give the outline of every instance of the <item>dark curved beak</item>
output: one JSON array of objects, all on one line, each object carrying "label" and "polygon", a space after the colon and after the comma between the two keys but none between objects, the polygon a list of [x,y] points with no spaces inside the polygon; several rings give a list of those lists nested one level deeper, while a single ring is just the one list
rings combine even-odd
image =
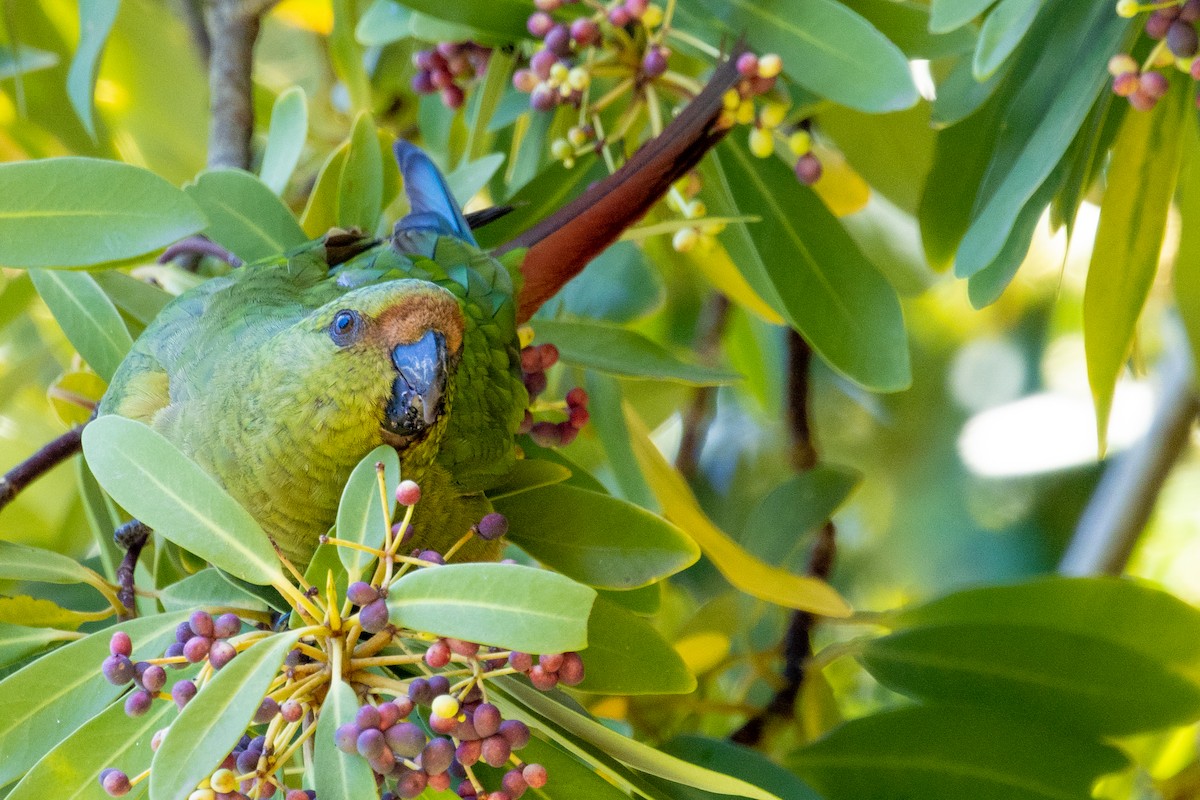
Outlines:
[{"label": "dark curved beak", "polygon": [[393,392],[387,407],[385,426],[390,432],[404,436],[413,436],[421,433],[434,424],[440,414],[446,378],[446,348],[444,338],[440,333],[429,331],[415,343],[398,345],[392,352],[392,359],[398,373],[393,385]]}]

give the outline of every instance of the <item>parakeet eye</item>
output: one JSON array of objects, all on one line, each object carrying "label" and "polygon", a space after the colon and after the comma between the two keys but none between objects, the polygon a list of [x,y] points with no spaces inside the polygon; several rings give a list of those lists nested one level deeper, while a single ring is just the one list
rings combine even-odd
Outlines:
[{"label": "parakeet eye", "polygon": [[333,342],[339,346],[346,346],[358,340],[364,328],[362,318],[357,312],[350,310],[340,310],[334,316],[329,327],[329,334]]}]

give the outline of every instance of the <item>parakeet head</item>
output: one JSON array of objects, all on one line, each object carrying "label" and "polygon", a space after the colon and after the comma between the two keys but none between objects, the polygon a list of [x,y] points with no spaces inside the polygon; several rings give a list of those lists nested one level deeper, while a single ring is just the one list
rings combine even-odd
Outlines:
[{"label": "parakeet head", "polygon": [[401,449],[425,438],[447,412],[451,385],[463,349],[464,318],[458,302],[450,292],[430,282],[404,278],[358,288],[320,307],[299,324],[307,337],[321,336],[320,356],[315,362],[321,377],[317,380],[329,391],[317,393],[317,404],[331,398],[350,415],[345,424],[364,416],[377,422],[383,441]]}]

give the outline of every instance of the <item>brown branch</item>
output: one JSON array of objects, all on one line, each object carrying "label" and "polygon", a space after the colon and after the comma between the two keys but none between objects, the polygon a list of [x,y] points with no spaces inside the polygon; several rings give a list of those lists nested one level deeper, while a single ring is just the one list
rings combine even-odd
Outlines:
[{"label": "brown branch", "polygon": [[180,15],[204,67],[208,70],[211,60],[211,42],[204,18],[203,0],[177,0]]},{"label": "brown branch", "polygon": [[[677,470],[689,480],[694,477],[707,433],[710,411],[716,391],[716,386],[701,386],[694,390],[691,402],[684,413],[682,438],[675,464]],[[696,340],[696,350],[701,362],[710,365],[715,364],[719,351],[720,341],[727,324],[730,304],[726,296],[718,292],[711,296],[703,311]]]},{"label": "brown branch", "polygon": [[[794,715],[794,706],[805,679],[806,666],[813,653],[810,634],[820,618],[807,612],[794,611],[782,644],[784,658],[783,683],[763,710],[730,735],[732,741],[749,746],[757,746],[762,740],[770,719],[791,719]],[[812,349],[795,330],[788,330],[788,402],[786,411],[789,424],[793,465],[799,473],[815,468],[819,458],[812,436],[809,413],[809,392]],[[836,554],[836,528],[830,519],[822,526],[809,557],[807,574],[826,581],[830,576]]]},{"label": "brown branch", "polygon": [[524,280],[518,300],[518,322],[527,321],[542,305],[649,210],[668,191],[672,183],[695,167],[702,157],[722,139],[728,130],[715,124],[723,109],[723,95],[740,80],[735,61],[745,47],[737,46],[726,61],[719,65],[701,93],[656,137],[645,144],[623,166],[570,203],[496,250],[496,255],[518,248],[528,248],[521,267]]},{"label": "brown branch", "polygon": [[211,168],[228,167],[248,169],[251,163],[251,144],[254,122],[252,93],[253,51],[263,16],[276,0],[210,0],[205,11],[211,54],[209,61],[210,123],[207,165]]},{"label": "brown branch", "polygon": [[21,491],[38,478],[80,450],[83,426],[79,426],[51,441],[32,456],[14,467],[0,479],[0,510],[9,504]]}]

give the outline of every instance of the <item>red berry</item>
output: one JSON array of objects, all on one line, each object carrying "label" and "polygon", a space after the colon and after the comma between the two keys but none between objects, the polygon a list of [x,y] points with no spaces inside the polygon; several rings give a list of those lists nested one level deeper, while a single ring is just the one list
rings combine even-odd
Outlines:
[{"label": "red berry", "polygon": [[809,185],[815,184],[820,178],[823,171],[821,163],[812,153],[808,153],[798,159],[794,169],[795,175],[800,182]]},{"label": "red berry", "polygon": [[[1140,78],[1137,72],[1127,72],[1114,77],[1113,82],[1113,91],[1117,96],[1128,97],[1137,91],[1140,86]],[[1195,63],[1200,64],[1200,59]]]},{"label": "red berry", "polygon": [[537,789],[544,787],[547,781],[548,775],[546,768],[542,765],[537,763],[531,763],[525,765],[522,770],[522,775],[528,786]]},{"label": "red berry", "polygon": [[558,362],[560,353],[555,345],[548,343],[544,343],[538,349],[539,359],[541,368],[543,371],[551,368]]},{"label": "red berry", "polygon": [[538,660],[539,665],[545,670],[549,672],[557,672],[563,663],[564,657],[563,653],[541,654]]},{"label": "red berry", "polygon": [[421,495],[421,491],[419,486],[415,481],[405,479],[401,481],[398,486],[395,493],[397,502],[407,507],[414,506],[419,502]]},{"label": "red berry", "polygon": [[1165,37],[1172,21],[1172,17],[1163,13],[1162,8],[1153,12],[1147,19],[1144,26],[1146,34],[1152,39],[1159,40]]},{"label": "red berry", "polygon": [[504,737],[509,743],[513,750],[520,750],[528,744],[530,737],[530,730],[526,724],[518,720],[506,720],[501,723],[499,735]]},{"label": "red berry", "polygon": [[451,657],[450,647],[443,642],[436,642],[429,647],[425,654],[424,659],[427,665],[433,668],[440,668],[449,664]]},{"label": "red berry", "polygon": [[569,423],[572,428],[579,430],[586,426],[590,419],[590,415],[587,409],[580,406],[571,409],[569,417]]},{"label": "red berry", "polygon": [[284,720],[290,723],[299,721],[303,715],[303,705],[294,699],[289,699],[280,705],[280,713]]},{"label": "red berry", "polygon": [[202,636],[194,636],[183,646],[183,654],[189,663],[198,663],[206,658],[212,644],[212,640]]},{"label": "red berry", "polygon": [[542,11],[538,11],[531,15],[527,21],[527,29],[532,36],[539,39],[543,39],[554,26],[554,21],[550,15]]},{"label": "red berry", "polygon": [[1189,58],[1195,55],[1200,47],[1200,37],[1192,24],[1180,21],[1175,21],[1170,26],[1166,35],[1167,46],[1177,58]]},{"label": "red berry", "polygon": [[461,87],[453,84],[442,88],[441,93],[442,102],[447,108],[456,110],[462,107],[465,101],[465,93]]},{"label": "red berry", "polygon": [[482,740],[481,749],[481,759],[490,766],[498,768],[506,764],[511,756],[512,747],[509,741],[502,735],[497,734]]},{"label": "red berry", "polygon": [[128,634],[122,631],[118,631],[113,634],[110,640],[110,654],[117,656],[122,656],[129,657],[132,652],[132,641]]},{"label": "red berry", "polygon": [[624,6],[618,6],[608,12],[608,19],[611,24],[617,27],[625,27],[631,22],[632,18]]},{"label": "red berry", "polygon": [[576,686],[584,680],[585,674],[585,669],[582,659],[578,653],[574,652],[565,653],[563,661],[558,671],[558,675],[560,682],[568,686]]},{"label": "red berry", "polygon": [[461,742],[456,749],[456,759],[462,766],[467,767],[473,766],[480,759],[482,746],[482,740],[470,740]]},{"label": "red berry", "polygon": [[204,611],[196,611],[189,617],[189,626],[196,635],[211,638],[214,636],[214,621],[211,615]]},{"label": "red berry", "polygon": [[475,729],[479,736],[484,738],[494,735],[499,732],[500,725],[502,721],[501,714],[497,707],[488,703],[482,703],[475,709],[472,720]]},{"label": "red berry", "polygon": [[536,445],[545,448],[555,447],[560,444],[562,438],[558,427],[555,423],[545,422],[539,422],[534,424],[530,432],[530,435]]},{"label": "red berry", "polygon": [[208,657],[209,661],[213,668],[218,670],[222,668],[237,655],[237,651],[235,647],[225,640],[220,640],[213,643],[210,647]]},{"label": "red berry", "polygon": [[585,47],[593,44],[600,40],[600,30],[598,25],[590,18],[583,17],[575,20],[571,25],[570,30],[571,37],[579,46]]},{"label": "red berry", "polygon": [[585,390],[580,387],[574,387],[566,395],[565,399],[569,408],[585,408],[588,404],[589,399]]}]

